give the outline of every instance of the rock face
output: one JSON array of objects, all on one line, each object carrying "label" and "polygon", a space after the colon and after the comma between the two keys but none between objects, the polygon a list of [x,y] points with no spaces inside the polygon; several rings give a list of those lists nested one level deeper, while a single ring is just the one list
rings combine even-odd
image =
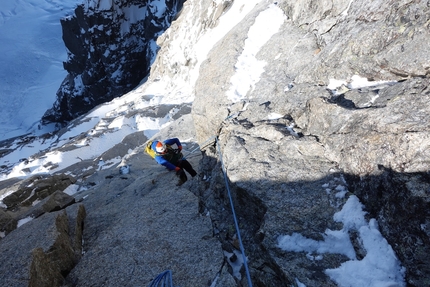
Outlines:
[{"label": "rock face", "polygon": [[[336,185],[342,185],[363,202],[370,218],[376,218],[382,233],[394,249],[406,270],[406,282],[412,286],[427,286],[430,281],[430,262],[426,254],[430,253],[429,212],[430,105],[429,74],[430,69],[428,6],[425,2],[373,1],[312,1],[277,1],[278,5],[288,17],[278,32],[266,43],[255,57],[266,64],[258,82],[243,95],[243,99],[233,104],[228,98],[229,83],[236,72],[234,68],[242,51],[234,46],[245,41],[247,34],[244,29],[252,26],[257,16],[267,6],[258,6],[211,51],[207,60],[200,70],[200,77],[196,85],[196,98],[193,105],[193,116],[200,142],[214,135],[218,137],[228,175],[234,190],[236,207],[246,227],[243,232],[250,260],[252,277],[259,286],[289,286],[295,277],[307,286],[335,286],[322,271],[338,265],[346,260],[335,256],[316,262],[306,259],[304,254],[280,251],[276,239],[280,233],[292,234],[296,232],[310,238],[319,239],[326,229],[339,229],[333,221],[333,214],[344,200],[334,196]],[[220,238],[232,238],[225,215],[221,214],[220,203],[228,206],[219,167],[219,155],[215,149],[207,149],[202,164],[214,180],[211,184],[203,184],[198,189],[203,198],[210,198],[205,204],[209,209],[215,222],[219,222]],[[357,75],[373,82],[366,87],[354,88]],[[343,84],[333,87],[330,79],[342,80]],[[230,240],[223,240],[224,245],[234,249]]]},{"label": "rock face", "polygon": [[[308,252],[281,249],[280,238],[290,235],[320,243],[332,232],[344,231],[347,226],[336,217],[351,197],[363,204],[366,220],[390,245],[405,271],[404,282],[393,282],[392,286],[430,286],[430,203],[430,105],[429,6],[423,1],[350,1],[282,0],[275,3],[260,1],[210,50],[203,65],[191,49],[201,35],[192,33],[190,26],[203,33],[210,28],[216,28],[222,15],[234,7],[234,1],[188,0],[179,17],[157,42],[161,47],[147,82],[157,82],[162,76],[170,77],[172,85],[181,76],[195,95],[194,104],[147,106],[142,108],[129,98],[123,101],[120,111],[110,112],[89,132],[75,136],[62,146],[52,145],[57,151],[78,150],[85,137],[89,145],[108,134],[117,118],[124,122],[138,115],[164,119],[174,108],[176,121],[157,134],[156,138],[181,137],[189,150],[200,148],[202,152],[188,157],[200,175],[180,187],[173,186],[176,178],[143,153],[143,145],[149,139],[141,132],[130,133],[118,144],[92,160],[82,160],[44,179],[41,184],[55,177],[49,192],[38,198],[32,192],[37,178],[8,180],[0,183],[0,195],[19,190],[2,200],[7,205],[0,213],[0,267],[1,281],[10,286],[146,286],[163,270],[172,269],[175,286],[247,286],[245,270],[240,264],[240,245],[230,206],[231,193],[254,286],[345,286],[330,275],[335,269],[350,261],[363,261],[370,254],[358,227],[348,229],[346,235],[353,248],[353,254]],[[279,28],[252,57],[261,65],[259,77],[242,90],[230,91],[234,77],[238,72],[239,60],[245,50],[250,29],[261,22],[260,15],[271,8],[283,15]],[[110,29],[90,29],[105,23],[95,11],[126,16],[125,10],[109,10],[99,1],[99,8],[77,7],[77,15],[90,10],[94,12],[83,18],[76,17],[65,21],[80,31],[106,31]],[[93,64],[117,62],[105,55],[107,39],[100,37],[99,58],[89,45],[80,52],[81,45],[68,44],[68,49],[82,56],[72,57],[65,65],[75,72],[90,64],[83,55],[90,51]],[[104,168],[97,165],[98,161],[119,159],[121,163]],[[30,214],[39,216],[16,229],[19,219]],[[64,194],[70,185],[77,190],[72,199]],[[173,49],[174,42],[180,37],[183,50]],[[65,128],[56,135],[61,138],[68,132]],[[75,36],[85,42],[86,32]],[[198,78],[194,79],[193,68],[199,68]],[[33,158],[46,156],[49,148]],[[20,218],[13,212],[25,209]],[[112,31],[121,32],[114,22]],[[175,8],[178,2],[165,2]],[[2,170],[10,170],[13,166],[5,165]],[[239,10],[247,8],[244,0]],[[51,162],[46,168],[56,169]],[[30,196],[34,200],[23,205]]]},{"label": "rock face", "polygon": [[82,246],[83,224],[85,217],[85,208],[81,205],[74,205],[64,210],[45,214],[37,220],[33,220],[25,224],[25,228],[18,228],[1,240],[0,248],[2,259],[0,266],[1,281],[4,286],[59,286],[64,281],[64,277],[76,264],[82,256]]},{"label": "rock face", "polygon": [[74,198],[62,192],[69,186],[76,181],[72,176],[61,174],[51,176],[45,175],[35,176],[18,182],[0,189],[0,195],[4,195],[2,201],[5,210],[0,210],[0,231],[6,235],[16,228],[19,220],[23,220],[26,218],[36,218],[46,213],[61,210],[76,202]]},{"label": "rock face", "polygon": [[[105,169],[94,169],[90,167],[99,161],[83,162],[68,169],[80,180],[74,184],[77,190],[70,205],[64,204],[65,193],[59,191],[28,209],[27,214],[39,214],[39,216],[7,233],[0,241],[0,280],[7,286],[33,286],[38,287],[69,286],[148,286],[155,277],[165,270],[172,270],[172,276],[175,283],[181,286],[206,286],[216,282],[222,286],[236,286],[235,281],[228,271],[221,244],[213,234],[211,219],[208,215],[199,213],[199,198],[190,191],[191,181],[179,187],[172,183],[178,181],[174,173],[170,173],[143,152],[144,147],[140,144],[146,140],[141,133],[131,134],[121,143],[101,155],[107,161],[122,155],[122,166],[115,166]],[[176,137],[195,138],[191,114],[182,117],[158,134],[159,138]],[[188,159],[196,168],[201,157],[198,152]],[[197,148],[196,143],[183,141],[184,146],[191,150]],[[123,155],[123,148],[128,144],[128,148],[133,147],[133,152]],[[10,186],[19,186],[25,180]],[[0,211],[0,223],[4,222]],[[125,173],[121,167],[128,167]],[[10,221],[14,218],[10,216],[6,218]],[[8,215],[12,210],[6,210]]]},{"label": "rock face", "polygon": [[57,93],[57,99],[52,108],[45,113],[41,122],[47,123],[52,122],[64,124],[80,115],[84,114],[97,105],[111,100],[126,93],[132,89],[147,75],[158,48],[155,43],[158,36],[169,27],[172,20],[181,9],[183,4],[184,0],[143,1],[127,0],[101,1],[93,1],[77,6],[74,15],[61,20],[64,42],[68,51],[68,59],[64,64],[64,68],[68,73]]},{"label": "rock face", "polygon": [[[53,176],[45,175],[35,176],[18,183],[12,186],[8,186],[6,190],[14,192],[7,196],[2,200],[8,209],[18,209],[26,206],[30,206],[47,197],[57,191],[61,191],[67,188],[71,184],[77,181],[71,176],[62,174],[58,174]],[[3,189],[1,193],[4,193]]]}]

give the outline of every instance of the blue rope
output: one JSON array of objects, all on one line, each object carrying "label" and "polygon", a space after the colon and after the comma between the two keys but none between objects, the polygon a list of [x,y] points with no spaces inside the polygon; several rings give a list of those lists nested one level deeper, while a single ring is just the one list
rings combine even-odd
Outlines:
[{"label": "blue rope", "polygon": [[170,270],[166,270],[158,275],[151,283],[149,286],[150,287],[174,287],[173,283],[172,282],[172,273]]},{"label": "blue rope", "polygon": [[222,155],[217,137],[216,136],[217,149],[218,149],[220,161],[222,165],[222,169],[227,189],[231,207],[232,212],[234,220],[236,230],[238,237],[239,242],[246,273],[248,282],[248,287],[252,287],[252,284],[248,267],[245,253],[240,233],[240,231],[236,215],[230,190],[228,182],[226,169],[224,165],[224,163],[222,159]]},{"label": "blue rope", "polygon": [[[231,193],[228,182],[226,169],[224,163],[222,159],[222,155],[217,137],[213,136],[201,145],[203,145],[206,143],[215,138],[216,142],[223,173],[226,186],[228,193],[230,203],[235,225],[236,230],[238,237],[239,242],[246,273],[248,282],[248,287],[252,287],[252,283],[246,257],[245,252],[240,233],[238,222],[236,215],[232,198]],[[151,283],[148,287],[175,287],[172,282],[172,273],[170,270],[166,270],[158,275]],[[200,144],[195,150],[191,151],[188,155],[192,154],[195,151],[200,148]]]}]

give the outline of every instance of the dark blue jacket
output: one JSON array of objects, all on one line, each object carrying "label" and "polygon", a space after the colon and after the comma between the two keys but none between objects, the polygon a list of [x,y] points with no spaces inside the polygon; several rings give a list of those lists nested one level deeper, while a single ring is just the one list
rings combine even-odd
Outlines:
[{"label": "dark blue jacket", "polygon": [[[165,154],[161,154],[156,152],[155,160],[160,164],[164,166],[168,169],[171,170],[175,170],[177,166],[176,165],[182,158],[183,157],[182,153],[176,154],[172,148],[170,146],[176,144],[179,149],[182,149],[182,146],[178,138],[172,138],[164,141],[163,143],[167,145],[167,151]],[[151,147],[155,152],[156,150],[156,146],[159,141],[153,141]]]}]

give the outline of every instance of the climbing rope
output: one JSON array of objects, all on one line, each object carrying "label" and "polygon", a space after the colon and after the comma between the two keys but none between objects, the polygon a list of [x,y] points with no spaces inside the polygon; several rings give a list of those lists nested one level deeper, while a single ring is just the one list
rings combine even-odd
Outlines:
[{"label": "climbing rope", "polygon": [[240,233],[238,222],[236,215],[232,198],[231,193],[228,182],[226,169],[223,161],[219,143],[217,137],[216,139],[217,147],[224,177],[225,182],[228,193],[230,203],[233,216],[236,230],[240,247],[241,252],[244,264],[248,282],[248,287],[252,287],[252,284],[246,258],[245,252]]},{"label": "climbing rope", "polygon": [[149,286],[150,287],[174,287],[173,283],[172,282],[172,273],[170,270],[166,270],[158,275],[151,283]]},{"label": "climbing rope", "polygon": [[[213,136],[206,141],[201,145],[200,145],[195,149],[190,152],[187,156],[202,148],[200,147],[211,141],[215,141],[217,148],[224,178],[233,216],[236,231],[238,238],[239,243],[246,274],[248,283],[248,287],[253,287],[248,266],[244,248],[243,243],[241,238],[239,226],[233,202],[227,176],[227,172],[222,158],[222,154],[220,149],[220,145],[216,136]],[[166,270],[158,275],[151,283],[148,287],[174,287],[172,281],[172,273],[170,270]]]},{"label": "climbing rope", "polygon": [[198,150],[202,150],[203,149],[205,144],[211,142],[215,141],[216,137],[217,136],[213,136],[211,137],[203,143],[200,145],[199,145],[185,156],[184,155],[183,159],[187,158],[192,154]]}]

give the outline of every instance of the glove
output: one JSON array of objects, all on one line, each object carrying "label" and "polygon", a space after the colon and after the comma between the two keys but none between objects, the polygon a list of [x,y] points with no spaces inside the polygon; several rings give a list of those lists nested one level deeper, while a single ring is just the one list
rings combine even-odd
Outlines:
[{"label": "glove", "polygon": [[182,146],[180,144],[178,147],[179,152],[180,151],[182,151]]}]

